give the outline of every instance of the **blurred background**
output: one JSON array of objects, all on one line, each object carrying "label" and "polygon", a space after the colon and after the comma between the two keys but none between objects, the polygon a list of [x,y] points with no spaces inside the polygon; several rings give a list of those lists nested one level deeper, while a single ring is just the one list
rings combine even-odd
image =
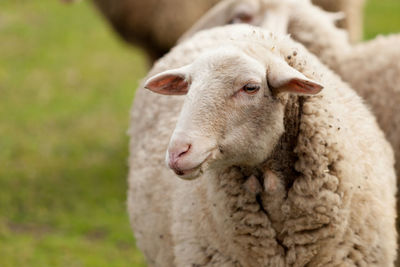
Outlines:
[{"label": "blurred background", "polygon": [[[136,248],[125,206],[128,146],[127,130],[129,123],[129,111],[134,95],[135,88],[148,69],[148,62],[143,51],[120,40],[88,0],[69,5],[53,0],[0,0],[0,266],[145,266],[142,256]],[[365,10],[365,40],[382,33],[400,32],[400,0],[368,0]]]}]

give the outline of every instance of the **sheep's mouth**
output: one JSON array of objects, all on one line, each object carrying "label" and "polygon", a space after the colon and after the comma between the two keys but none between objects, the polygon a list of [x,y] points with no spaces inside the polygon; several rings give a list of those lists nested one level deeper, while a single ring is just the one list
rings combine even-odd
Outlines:
[{"label": "sheep's mouth", "polygon": [[209,159],[213,156],[213,153],[210,152],[208,156],[197,166],[193,168],[185,170],[178,169],[174,170],[175,174],[180,178],[186,180],[193,180],[199,178],[204,172],[205,166],[207,162],[208,164]]},{"label": "sheep's mouth", "polygon": [[202,168],[202,164],[200,164],[200,165],[194,168],[187,170],[174,170],[175,174],[180,178],[186,180],[193,180],[199,177],[203,173]]}]

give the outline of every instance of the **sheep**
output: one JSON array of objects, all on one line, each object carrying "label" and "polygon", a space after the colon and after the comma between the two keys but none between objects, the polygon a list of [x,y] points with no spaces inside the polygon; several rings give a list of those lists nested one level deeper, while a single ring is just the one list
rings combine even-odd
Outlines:
[{"label": "sheep", "polygon": [[[264,3],[257,5],[252,2],[251,7],[256,6],[248,16],[250,20],[268,12],[283,16],[288,15],[288,21],[284,21],[288,31],[295,40],[305,45],[307,49],[317,55],[321,61],[340,75],[342,79],[350,84],[366,101],[377,118],[379,124],[395,151],[396,171],[398,177],[400,177],[400,109],[400,59],[400,33],[385,37],[381,36],[373,40],[352,46],[348,40],[345,32],[334,25],[334,17],[306,1],[281,1],[273,8],[265,8],[265,4],[277,3],[273,0],[254,0],[253,2]],[[220,25],[207,23],[207,21],[201,21],[186,34],[191,35],[197,30],[202,28]],[[272,28],[276,28],[274,24],[261,21],[257,24]],[[213,15],[229,18],[224,9]],[[237,6],[241,5],[242,1],[236,1]],[[397,221],[398,229],[400,229],[400,221]],[[277,31],[284,32],[280,26]],[[285,9],[285,13],[276,11]]]},{"label": "sheep", "polygon": [[[177,46],[169,53],[157,62],[137,91],[131,114],[128,205],[128,209],[138,245],[151,266],[392,266],[396,253],[395,206],[396,184],[393,153],[372,115],[359,96],[303,47],[286,36],[276,35],[262,29],[243,24],[220,27],[200,32]],[[166,161],[175,174],[164,165],[164,152]]]},{"label": "sheep", "polygon": [[344,12],[344,18],[339,21],[339,26],[347,30],[349,34],[349,38],[352,43],[356,43],[362,39],[363,35],[363,15],[365,3],[365,0],[338,0],[334,1],[330,0],[312,0],[312,3],[323,8],[324,10],[332,12]]},{"label": "sheep", "polygon": [[[180,36],[208,10],[221,0],[199,0],[195,1],[169,0],[149,0],[145,1],[133,0],[93,0],[93,2],[118,33],[127,41],[134,44],[142,46],[148,54],[152,60],[154,60],[166,53],[173,46]],[[362,2],[364,0],[329,0],[334,4],[326,5],[326,0],[316,0],[323,6],[343,11],[351,21],[343,26],[347,26],[351,32],[356,34],[353,39],[358,39],[358,33],[362,31],[362,20],[353,18],[360,18],[362,13],[362,6],[354,3]],[[353,24],[354,19],[357,23]]]},{"label": "sheep", "polygon": [[[222,1],[212,8],[178,39],[178,43],[182,42],[189,38],[201,30],[212,28],[212,27],[238,23],[243,23],[260,26],[264,26],[268,25],[268,27],[273,28],[275,33],[282,34],[287,32],[289,12],[288,8],[292,2],[298,0],[267,0],[269,1],[259,0],[226,0]],[[286,4],[282,4],[281,1],[285,1]]]},{"label": "sheep", "polygon": [[199,0],[195,1],[169,0],[148,0],[144,1],[134,0],[93,0],[93,2],[121,37],[130,43],[141,46],[148,54],[151,60],[155,60],[167,52],[175,43],[182,33],[186,31],[188,27],[210,8],[220,0]]}]

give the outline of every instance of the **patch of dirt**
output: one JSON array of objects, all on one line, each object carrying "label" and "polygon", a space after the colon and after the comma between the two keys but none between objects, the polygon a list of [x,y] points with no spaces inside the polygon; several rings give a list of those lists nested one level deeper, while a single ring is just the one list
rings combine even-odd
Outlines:
[{"label": "patch of dirt", "polygon": [[47,225],[41,225],[29,224],[19,223],[9,222],[7,225],[9,230],[14,233],[19,234],[31,234],[35,236],[36,237],[41,237],[53,231],[52,227],[51,227]]},{"label": "patch of dirt", "polygon": [[108,230],[99,228],[94,228],[96,229],[89,230],[85,235],[85,237],[89,240],[94,241],[103,240],[108,236],[109,232]]}]

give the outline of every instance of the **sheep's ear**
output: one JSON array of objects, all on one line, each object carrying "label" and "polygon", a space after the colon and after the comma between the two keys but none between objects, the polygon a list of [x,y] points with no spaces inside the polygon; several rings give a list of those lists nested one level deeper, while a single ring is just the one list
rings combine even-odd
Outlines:
[{"label": "sheep's ear", "polygon": [[268,71],[267,76],[267,80],[271,91],[275,95],[285,92],[298,94],[313,95],[319,93],[323,88],[323,86],[315,81],[307,78],[303,74],[291,67],[285,62],[278,62],[271,65]]},{"label": "sheep's ear", "polygon": [[166,95],[185,95],[188,91],[189,84],[186,78],[187,77],[186,68],[179,68],[181,69],[176,69],[163,72],[152,77],[148,79],[145,83],[144,87],[156,93]]}]

